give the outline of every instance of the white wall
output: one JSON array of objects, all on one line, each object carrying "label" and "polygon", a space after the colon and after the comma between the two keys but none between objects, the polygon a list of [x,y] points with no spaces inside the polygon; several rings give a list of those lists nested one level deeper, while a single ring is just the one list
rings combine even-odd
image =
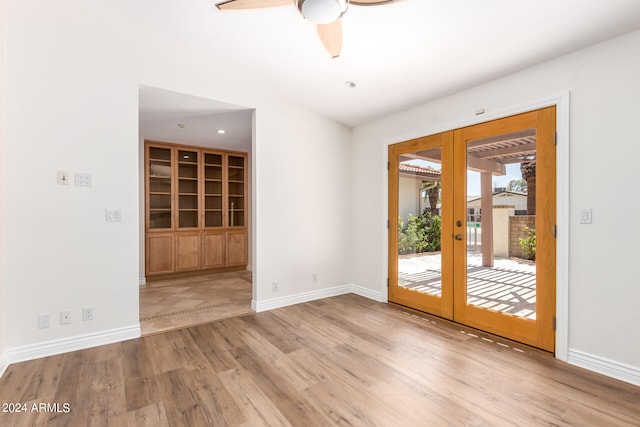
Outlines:
[{"label": "white wall", "polygon": [[[0,236],[5,235],[4,206],[4,168],[5,122],[4,118],[5,114],[5,14],[5,0],[0,0]],[[5,283],[5,268],[4,263],[5,245],[4,238],[0,242],[0,376],[6,367],[5,340],[6,318]]]},{"label": "white wall", "polygon": [[[445,130],[474,118],[474,110],[483,108],[489,113],[567,91],[571,92],[570,112],[569,283],[568,343],[570,355],[583,355],[592,362],[607,363],[621,371],[627,370],[640,383],[640,340],[635,339],[634,327],[640,324],[640,289],[637,270],[637,242],[640,237],[640,223],[632,215],[640,210],[640,201],[637,197],[619,198],[615,190],[618,186],[633,186],[640,181],[640,170],[637,166],[640,150],[636,134],[637,120],[640,113],[640,85],[637,80],[640,75],[640,32],[634,32],[621,37],[528,69],[443,99],[372,122],[354,129],[354,203],[372,206],[370,216],[353,218],[355,253],[353,282],[382,292],[386,278],[386,202],[386,144],[419,136],[427,130]],[[593,208],[593,225],[578,225],[578,209],[582,207]]]},{"label": "white wall", "polygon": [[[279,297],[348,283],[349,165],[351,131],[343,126],[290,104],[261,84],[260,76],[187,42],[191,31],[208,31],[203,17],[212,10],[209,2],[192,2],[188,8],[172,0],[97,0],[93,2],[28,0],[8,0],[5,168],[1,177],[7,188],[3,198],[7,226],[2,242],[12,250],[5,252],[6,317],[12,319],[5,338],[12,361],[61,348],[57,344],[95,335],[103,341],[135,334],[138,326],[139,238],[140,199],[139,190],[138,86],[146,85],[256,108],[256,124],[252,174],[255,187],[254,267],[257,299],[272,298],[271,281],[280,280]],[[93,173],[93,188],[56,185],[56,170]],[[122,208],[123,222],[105,223],[104,208]],[[56,314],[62,309],[73,310],[73,325],[59,326]],[[36,329],[37,313],[52,313],[51,329]],[[95,321],[82,323],[80,310],[83,305],[95,306]],[[318,273],[318,283],[311,283],[311,273]],[[216,45],[212,39],[202,45]],[[201,28],[192,23],[203,20]]]},{"label": "white wall", "polygon": [[[259,284],[257,291],[258,300],[262,300],[316,290],[323,287],[347,283],[350,253],[348,246],[351,211],[349,159],[350,158],[350,130],[293,106],[279,111],[273,109],[257,110],[256,177],[256,207],[257,255],[255,260]],[[272,281],[279,281],[279,292],[275,295],[271,290]],[[288,127],[288,141],[282,138],[283,127]],[[318,283],[312,283],[311,274],[318,274]],[[283,117],[287,119],[287,126],[282,123]],[[274,141],[267,145],[263,141]]]}]

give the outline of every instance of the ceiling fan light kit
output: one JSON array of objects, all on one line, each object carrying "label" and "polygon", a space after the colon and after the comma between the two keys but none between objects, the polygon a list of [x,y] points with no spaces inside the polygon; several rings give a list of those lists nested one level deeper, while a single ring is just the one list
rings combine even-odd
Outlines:
[{"label": "ceiling fan light kit", "polygon": [[298,10],[305,19],[315,24],[328,24],[341,18],[348,8],[348,0],[297,0],[296,2]]}]

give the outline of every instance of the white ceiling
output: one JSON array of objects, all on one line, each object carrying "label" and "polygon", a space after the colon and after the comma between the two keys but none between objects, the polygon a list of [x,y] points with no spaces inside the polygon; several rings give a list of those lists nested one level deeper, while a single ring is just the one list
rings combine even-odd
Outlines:
[{"label": "white ceiling", "polygon": [[[217,52],[254,71],[262,82],[299,104],[349,126],[356,126],[380,117],[445,96],[621,34],[640,28],[640,0],[403,0],[377,6],[351,6],[343,18],[343,48],[340,58],[330,59],[317,38],[313,25],[302,18],[293,5],[259,10],[219,11],[211,0],[198,0],[192,4],[179,2],[181,8],[193,7],[192,12],[176,15],[176,32],[181,41],[210,54]],[[163,121],[176,123],[178,116],[185,123],[191,119],[205,122],[225,113],[227,120],[240,113],[245,124],[250,122],[250,112],[233,113],[235,106],[209,104],[210,112],[202,99],[198,102],[202,108],[194,108],[188,97],[152,95],[155,90],[141,91],[141,117],[157,126]],[[356,81],[356,88],[347,88],[345,81]]]},{"label": "white ceiling", "polygon": [[[253,111],[243,107],[155,88],[143,86],[139,90],[139,132],[141,139],[177,143],[188,145],[202,146],[245,151],[250,151],[252,138],[252,119]],[[224,129],[224,134],[217,133]]]}]

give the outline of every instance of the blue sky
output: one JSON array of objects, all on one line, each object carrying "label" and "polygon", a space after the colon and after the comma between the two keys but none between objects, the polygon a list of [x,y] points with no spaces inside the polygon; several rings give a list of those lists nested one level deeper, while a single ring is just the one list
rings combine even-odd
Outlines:
[{"label": "blue sky", "polygon": [[[511,180],[523,179],[520,170],[520,163],[506,164],[506,175],[502,176],[493,176],[492,183],[493,181],[493,187],[506,187]],[[467,195],[472,196],[480,196],[480,174],[476,172],[467,171]]]}]

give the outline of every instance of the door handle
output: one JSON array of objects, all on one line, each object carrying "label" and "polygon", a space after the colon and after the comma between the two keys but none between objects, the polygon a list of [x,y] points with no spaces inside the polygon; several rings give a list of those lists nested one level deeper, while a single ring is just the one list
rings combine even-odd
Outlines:
[{"label": "door handle", "polygon": [[455,234],[454,237],[457,240],[463,240],[463,235],[461,234]]}]

